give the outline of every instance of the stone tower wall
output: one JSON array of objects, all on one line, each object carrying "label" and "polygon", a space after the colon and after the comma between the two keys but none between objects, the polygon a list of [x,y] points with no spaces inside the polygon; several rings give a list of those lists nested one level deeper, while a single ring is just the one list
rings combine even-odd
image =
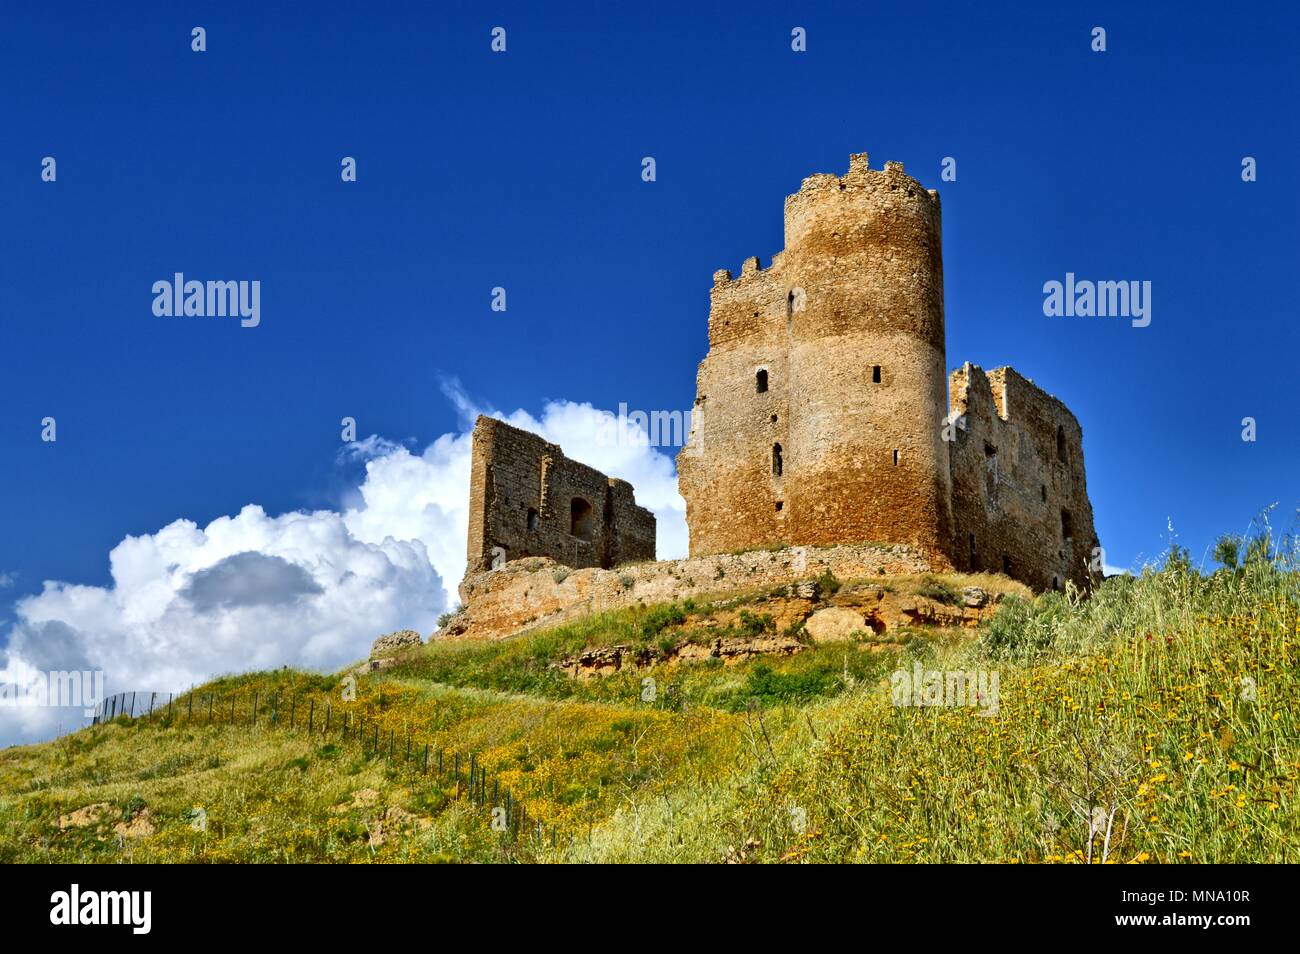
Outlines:
[{"label": "stone tower wall", "polygon": [[[746,261],[738,279],[724,271],[715,274],[710,316],[710,351],[699,369],[696,432],[679,458],[680,486],[687,503],[692,555],[779,545],[812,545],[883,540],[912,544],[941,562],[951,547],[947,450],[939,427],[947,408],[939,200],[892,162],[879,172],[855,155],[845,176],[813,175],[785,203],[785,249],[763,270],[755,257]],[[767,369],[767,393],[758,393],[756,373]],[[780,445],[780,473],[774,465],[775,446]]]},{"label": "stone tower wall", "polygon": [[949,443],[953,489],[954,544],[951,561],[961,570],[999,572],[1023,581],[1036,589],[1061,588],[1067,579],[1084,589],[1100,578],[1092,573],[1093,549],[1098,543],[1086,487],[1080,424],[1066,406],[1009,367],[986,372],[969,363],[952,373],[951,384],[954,440]]}]

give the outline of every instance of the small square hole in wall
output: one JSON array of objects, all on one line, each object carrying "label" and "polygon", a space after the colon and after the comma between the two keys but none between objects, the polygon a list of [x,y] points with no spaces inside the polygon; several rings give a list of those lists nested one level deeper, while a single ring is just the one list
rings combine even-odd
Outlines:
[{"label": "small square hole in wall", "polygon": [[775,501],[775,511],[780,513],[783,509],[783,501]]}]

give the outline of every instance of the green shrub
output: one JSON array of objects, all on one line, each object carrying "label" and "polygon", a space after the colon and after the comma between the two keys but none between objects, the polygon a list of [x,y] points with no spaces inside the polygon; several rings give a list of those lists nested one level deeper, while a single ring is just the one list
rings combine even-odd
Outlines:
[{"label": "green shrub", "polygon": [[683,624],[686,620],[686,613],[680,605],[675,603],[656,606],[647,611],[640,621],[638,628],[640,636],[646,640],[651,640],[658,636],[662,631],[670,626]]},{"label": "green shrub", "polygon": [[921,596],[948,605],[959,605],[961,601],[961,596],[954,588],[943,581],[927,575],[916,588],[916,595]]},{"label": "green shrub", "polygon": [[828,567],[816,580],[821,594],[825,597],[829,597],[835,595],[841,587],[841,582],[836,578],[831,570]]}]

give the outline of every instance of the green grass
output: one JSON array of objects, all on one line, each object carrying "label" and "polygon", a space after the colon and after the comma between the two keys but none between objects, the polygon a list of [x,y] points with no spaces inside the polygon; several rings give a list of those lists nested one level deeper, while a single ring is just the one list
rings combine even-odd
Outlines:
[{"label": "green grass", "polygon": [[[394,667],[360,678],[356,701],[342,701],[343,677],[278,671],[217,679],[161,716],[98,726],[49,743],[0,752],[0,861],[700,861],[1061,862],[1294,862],[1300,859],[1296,786],[1300,773],[1300,582],[1295,551],[1250,543],[1215,573],[1198,572],[1177,550],[1161,569],[1107,581],[1088,599],[1073,591],[1009,598],[980,630],[891,632],[888,644],[830,643],[736,663],[665,661],[596,678],[574,679],[551,665],[584,649],[618,646],[662,652],[696,637],[771,637],[776,627],[762,593],[713,605],[686,603],[615,611],[499,642],[439,641],[402,656]],[[997,671],[1000,706],[990,718],[975,708],[895,707],[889,675],[916,663],[928,670]],[[556,839],[517,838],[492,830],[490,805],[471,803],[448,776],[421,770],[422,747],[481,766]],[[896,592],[999,586],[997,578],[938,576],[889,579]],[[344,718],[395,738],[395,758],[339,731]],[[71,813],[92,807],[89,824],[69,825]],[[207,831],[194,830],[194,809],[206,811]],[[304,706],[313,714],[314,735],[303,732]],[[284,729],[291,696],[296,730]],[[316,719],[329,707],[330,737]],[[418,757],[404,757],[408,731]]]}]

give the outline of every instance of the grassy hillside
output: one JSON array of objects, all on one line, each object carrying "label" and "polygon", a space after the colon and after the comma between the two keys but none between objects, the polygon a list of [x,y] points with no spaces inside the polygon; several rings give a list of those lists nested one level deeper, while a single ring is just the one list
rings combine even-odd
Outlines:
[{"label": "grassy hillside", "polygon": [[[1213,574],[1198,574],[1177,551],[1161,570],[1107,581],[1094,595],[1007,596],[993,620],[975,629],[909,629],[814,646],[794,625],[774,624],[768,595],[615,612],[500,642],[432,643],[357,681],[352,699],[347,678],[280,671],[220,679],[149,719],[96,726],[48,744],[0,752],[0,861],[1007,861],[1296,861],[1300,595],[1294,552],[1280,556],[1266,545]],[[919,663],[927,670],[997,672],[998,714],[982,716],[980,707],[895,706],[889,674]],[[764,639],[781,629],[803,648],[788,655],[682,662],[664,650],[729,637]],[[617,646],[646,665],[580,678],[556,664],[581,652]],[[890,582],[942,600],[970,581],[948,578]]]}]

